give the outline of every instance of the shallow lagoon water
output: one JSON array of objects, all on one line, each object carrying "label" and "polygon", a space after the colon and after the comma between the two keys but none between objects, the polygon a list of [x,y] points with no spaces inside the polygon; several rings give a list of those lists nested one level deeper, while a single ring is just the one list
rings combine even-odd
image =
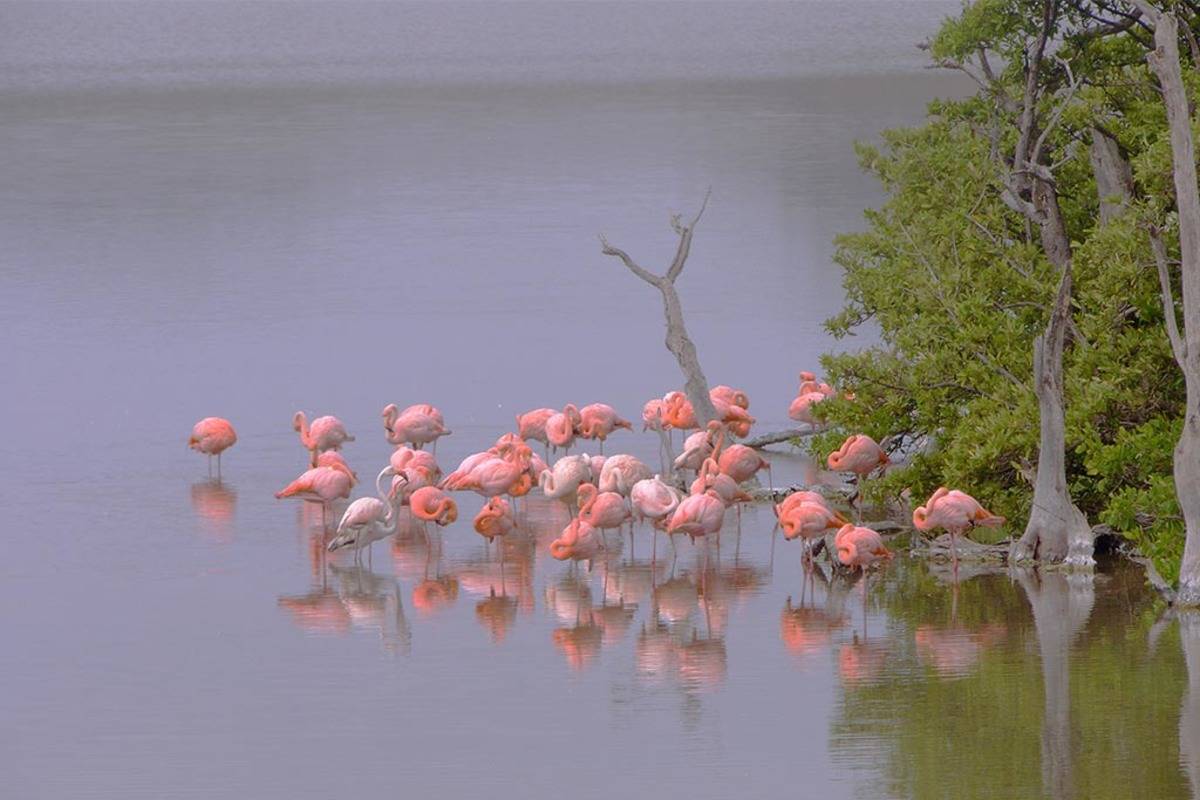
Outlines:
[{"label": "shallow lagoon water", "polygon": [[[893,21],[864,26],[884,4],[703,6],[682,16],[681,35],[658,51],[663,5],[625,23],[633,7],[455,6],[449,20],[473,19],[474,56],[455,58],[451,41],[418,34],[451,25],[428,6],[410,17],[381,6],[338,29],[344,50],[295,58],[344,14],[308,3],[283,25],[277,6],[262,4],[231,33],[228,5],[176,4],[173,23],[147,3],[70,6],[8,4],[1,13],[12,38],[0,87],[0,285],[6,457],[18,467],[0,492],[11,547],[0,567],[0,763],[10,797],[323,797],[400,791],[501,794],[515,782],[530,796],[1189,797],[1200,780],[1200,632],[1163,620],[1138,571],[1108,564],[1092,582],[1055,575],[965,574],[957,589],[940,570],[900,558],[866,584],[800,570],[798,548],[776,539],[766,506],[732,517],[705,574],[696,548],[651,541],[644,530],[588,573],[548,559],[544,544],[565,521],[563,509],[533,498],[522,531],[499,552],[469,530],[479,499],[463,496],[460,521],[426,545],[414,530],[375,546],[368,569],[320,556],[319,518],[271,496],[305,464],[289,425],[293,410],[339,414],[358,438],[345,453],[364,478],[387,458],[378,412],[384,403],[435,402],[456,432],[438,447],[444,467],[493,442],[519,410],[604,400],[634,419],[643,401],[677,385],[677,369],[662,346],[659,300],[598,248],[598,232],[660,270],[674,250],[667,212],[689,210],[714,189],[679,289],[710,380],[746,388],[762,430],[783,427],[798,372],[831,346],[819,324],[841,301],[831,242],[879,198],[872,181],[858,172],[851,142],[919,119],[923,103],[962,84],[922,70],[913,43],[956,4],[906,4]],[[231,417],[241,434],[216,484],[184,444],[192,422],[209,413]],[[787,484],[812,476],[801,456],[776,452],[774,480]],[[620,432],[607,447],[656,460],[653,436]],[[616,57],[589,32],[629,31]],[[712,56],[712,30],[730,31],[733,44]],[[398,30],[421,59],[387,49]],[[123,29],[141,50],[105,49]],[[493,39],[497,16],[509,18],[510,40]]]}]

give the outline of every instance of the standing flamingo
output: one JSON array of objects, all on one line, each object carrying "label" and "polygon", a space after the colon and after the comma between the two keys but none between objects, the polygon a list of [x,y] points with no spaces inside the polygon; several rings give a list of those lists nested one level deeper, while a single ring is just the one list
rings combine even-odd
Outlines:
[{"label": "standing flamingo", "polygon": [[546,436],[549,444],[556,450],[561,448],[568,452],[574,443],[576,436],[576,428],[571,415],[565,412],[556,412],[548,418],[545,425]]},{"label": "standing flamingo", "polygon": [[550,408],[539,408],[516,416],[517,430],[518,435],[524,440],[533,440],[542,442],[547,447],[550,443],[547,435],[546,426],[549,419],[558,412]]},{"label": "standing flamingo", "polygon": [[595,403],[585,406],[579,410],[580,420],[578,427],[580,436],[585,439],[598,440],[600,444],[600,453],[603,454],[605,439],[620,427],[632,431],[632,423],[621,418],[611,406],[601,403]]},{"label": "standing flamingo", "polygon": [[423,404],[411,406],[400,412],[395,404],[389,404],[381,411],[388,441],[393,445],[410,444],[420,451],[425,444],[432,443],[435,453],[438,438],[452,434],[450,430],[446,429],[441,412],[431,405]]},{"label": "standing flamingo", "polygon": [[319,453],[328,450],[339,450],[344,442],[355,441],[354,437],[348,434],[342,422],[335,416],[323,416],[315,418],[310,425],[304,412],[298,410],[293,417],[293,429],[299,433],[301,444],[311,453],[311,466],[316,466]]},{"label": "standing flamingo", "polygon": [[773,492],[773,484],[770,463],[755,450],[745,445],[735,444],[721,451],[717,458],[721,472],[740,484],[750,479],[761,469],[766,469],[769,477],[769,487]]},{"label": "standing flamingo", "polygon": [[879,534],[872,529],[847,523],[839,529],[835,535],[835,545],[840,563],[845,566],[865,572],[867,568],[878,561],[892,558],[893,554],[885,547]]},{"label": "standing flamingo", "polygon": [[515,527],[515,523],[512,508],[507,501],[499,497],[493,497],[480,509],[473,522],[474,530],[491,542],[496,536],[503,536],[507,534]]},{"label": "standing flamingo", "polygon": [[236,433],[232,425],[228,420],[218,417],[206,417],[195,424],[188,442],[188,447],[208,456],[208,469],[211,476],[211,464],[213,455],[217,455],[218,479],[221,474],[221,453],[236,443],[237,439]]},{"label": "standing flamingo", "polygon": [[699,427],[694,408],[683,392],[673,390],[663,397],[664,407],[664,419],[673,428],[684,430],[694,429]]},{"label": "standing flamingo", "polygon": [[735,389],[725,385],[719,385],[710,389],[710,398],[715,404],[719,402],[739,407],[744,410],[748,410],[750,406],[750,402],[747,394],[743,391]]},{"label": "standing flamingo", "polygon": [[423,527],[432,521],[440,527],[450,526],[457,518],[457,506],[454,500],[448,496],[440,489],[434,486],[427,486],[414,491],[408,500],[412,515],[423,522]]},{"label": "standing flamingo", "polygon": [[797,395],[790,404],[788,412],[789,418],[795,421],[809,424],[814,426],[818,424],[812,413],[813,407],[826,399],[827,395],[817,391],[813,391]]},{"label": "standing flamingo", "polygon": [[335,463],[328,466],[315,467],[306,471],[275,495],[277,499],[296,497],[311,502],[319,502],[322,506],[322,521],[324,526],[327,511],[336,499],[349,497],[351,489],[356,484],[352,471],[342,463]]},{"label": "standing flamingo", "polygon": [[579,517],[596,528],[603,530],[620,528],[632,518],[624,497],[614,492],[601,492],[591,483],[581,485],[577,494],[577,500],[579,507]]},{"label": "standing flamingo", "polygon": [[956,573],[958,564],[955,539],[974,526],[998,527],[1004,524],[1005,519],[988,511],[973,497],[958,490],[950,490],[943,486],[938,488],[924,506],[919,507],[913,511],[913,523],[919,531],[930,531],[940,527],[950,533],[953,567]]},{"label": "standing flamingo", "polygon": [[646,465],[634,456],[625,454],[619,454],[606,459],[597,478],[597,484],[600,492],[614,492],[625,497],[629,496],[634,485],[639,481],[649,478],[652,473]]},{"label": "standing flamingo", "polygon": [[539,477],[539,485],[546,497],[563,500],[570,508],[575,504],[577,491],[581,485],[590,479],[591,469],[588,456],[583,455],[561,457],[551,468],[541,473]]},{"label": "standing flamingo", "polygon": [[840,472],[850,472],[856,475],[855,508],[857,516],[861,521],[861,507],[858,503],[860,492],[859,484],[878,467],[889,464],[890,460],[879,444],[866,434],[853,434],[846,439],[839,449],[829,454],[827,462],[830,469]]},{"label": "standing flamingo", "polygon": [[[696,537],[705,537],[719,534],[724,519],[725,505],[714,490],[707,490],[701,493],[690,495],[681,502],[675,511],[667,527],[668,534],[685,533],[694,541]],[[708,547],[704,547],[704,573],[707,573]]]},{"label": "standing flamingo", "polygon": [[380,497],[364,497],[356,499],[348,506],[339,523],[336,534],[326,548],[330,553],[347,546],[354,546],[356,562],[360,557],[361,551],[366,546],[370,558],[372,544],[394,533],[396,529],[398,515],[392,497],[395,491],[394,485],[391,493],[385,494],[380,488],[380,483],[388,469],[387,467],[377,475],[376,486],[380,493]]},{"label": "standing flamingo", "polygon": [[603,537],[597,528],[577,516],[564,528],[559,537],[550,543],[549,549],[551,556],[558,560],[588,561],[590,571],[593,559],[604,551]]},{"label": "standing flamingo", "polygon": [[823,501],[817,502],[812,501],[792,503],[779,515],[779,525],[783,530],[786,541],[801,538],[804,543],[803,560],[812,563],[812,545],[814,540],[822,538],[829,532],[836,532],[849,523],[842,515],[829,508]]},{"label": "standing flamingo", "polygon": [[683,498],[679,491],[662,480],[660,474],[653,477],[639,481],[633,487],[630,494],[631,505],[641,519],[656,522],[672,515]]}]

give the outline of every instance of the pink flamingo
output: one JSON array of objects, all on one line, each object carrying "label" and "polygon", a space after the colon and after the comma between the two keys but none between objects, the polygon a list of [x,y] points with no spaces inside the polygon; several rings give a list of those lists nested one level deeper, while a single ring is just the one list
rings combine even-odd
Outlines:
[{"label": "pink flamingo", "polygon": [[[710,489],[698,494],[692,494],[682,500],[668,523],[667,530],[669,535],[680,533],[686,534],[694,541],[696,537],[705,537],[719,534],[724,520],[725,505],[715,490]],[[708,547],[704,547],[704,567],[703,572],[707,574]]]},{"label": "pink flamingo", "polygon": [[577,495],[577,502],[579,506],[579,518],[601,530],[621,528],[626,522],[631,520],[631,514],[624,497],[614,492],[601,492],[592,484],[584,484],[579,487]]},{"label": "pink flamingo", "polygon": [[475,530],[489,541],[493,540],[497,536],[507,535],[515,526],[514,516],[510,504],[501,497],[492,497],[481,509],[474,519],[473,524]]},{"label": "pink flamingo", "polygon": [[[865,434],[853,434],[846,439],[839,449],[829,454],[827,461],[829,469],[840,472],[850,472],[856,475],[856,489],[855,496],[856,502],[859,493],[857,485],[878,467],[885,466],[890,463],[890,459],[878,443]],[[856,512],[861,520],[861,510],[856,503]]]},{"label": "pink flamingo", "polygon": [[417,465],[407,467],[394,475],[389,493],[392,500],[403,506],[409,505],[412,493],[421,488],[428,486],[436,486],[436,476],[423,466]]},{"label": "pink flamingo", "polygon": [[840,563],[845,566],[863,571],[878,561],[892,558],[893,554],[885,547],[879,534],[872,529],[847,523],[840,528],[835,535],[835,545]]},{"label": "pink flamingo", "polygon": [[721,451],[718,458],[720,470],[723,474],[727,475],[739,484],[749,480],[761,469],[766,469],[769,477],[769,488],[773,489],[773,481],[770,477],[771,473],[770,463],[755,450],[745,445],[735,444]]},{"label": "pink flamingo", "polygon": [[673,463],[674,469],[686,469],[698,472],[703,464],[704,460],[712,456],[716,447],[723,442],[723,428],[720,422],[713,421],[708,424],[707,429],[689,435],[684,442],[683,450]]},{"label": "pink flamingo", "polygon": [[414,491],[408,500],[413,516],[422,521],[423,527],[429,522],[433,522],[440,527],[445,527],[457,520],[457,506],[453,499],[448,496],[440,489],[434,486],[426,486]]},{"label": "pink flamingo", "polygon": [[838,531],[850,522],[822,502],[793,502],[779,517],[779,523],[784,532],[785,539],[790,541],[800,537],[804,543],[804,560],[811,563],[812,559],[811,552],[813,540],[823,538],[827,533]]},{"label": "pink flamingo", "polygon": [[607,459],[602,455],[596,455],[589,458],[590,475],[588,481],[594,483],[598,483],[605,464]]},{"label": "pink flamingo", "polygon": [[314,419],[310,425],[304,412],[298,410],[293,417],[293,428],[299,434],[302,445],[311,453],[311,465],[316,466],[319,453],[328,450],[339,450],[344,442],[355,441],[354,437],[348,434],[342,422],[335,416],[322,416]]},{"label": "pink flamingo", "polygon": [[549,419],[558,412],[550,408],[539,408],[516,416],[517,430],[518,435],[524,440],[532,440],[539,441],[548,446],[550,444],[546,429],[546,425]]},{"label": "pink flamingo", "polygon": [[943,486],[938,488],[924,506],[919,507],[913,511],[913,523],[919,531],[931,531],[937,528],[944,528],[950,535],[953,564],[956,571],[958,564],[955,541],[958,536],[964,535],[967,530],[975,526],[998,527],[1004,525],[1005,519],[988,511],[973,497],[958,490],[950,490]]},{"label": "pink flamingo", "polygon": [[[356,499],[346,509],[338,525],[336,534],[327,547],[330,553],[347,546],[354,546],[356,561],[360,558],[361,550],[366,546],[370,558],[371,553],[370,546],[375,542],[395,533],[398,515],[390,497],[395,491],[394,486],[391,494],[384,494],[380,489],[380,497],[364,497]],[[388,468],[384,468],[377,477],[376,484],[377,490]]]},{"label": "pink flamingo", "polygon": [[[351,469],[345,459],[339,452],[330,450],[322,453],[317,458],[317,467],[332,467],[335,463],[341,465],[347,469]],[[357,473],[351,470],[351,474],[356,484],[358,481]]]},{"label": "pink flamingo", "polygon": [[623,428],[632,431],[632,423],[621,418],[611,406],[601,403],[596,403],[585,406],[579,410],[580,420],[578,427],[579,434],[582,438],[600,441],[600,451],[603,455],[604,442],[616,429]]},{"label": "pink flamingo", "polygon": [[775,505],[775,517],[780,518],[794,506],[804,503],[813,503],[827,506],[827,502],[822,494],[812,491],[800,490],[787,495],[781,502]]},{"label": "pink flamingo", "polygon": [[826,399],[827,395],[817,391],[813,391],[797,395],[789,405],[788,415],[791,420],[817,426],[817,420],[813,417],[812,410],[815,405]]},{"label": "pink flamingo", "polygon": [[416,450],[402,446],[392,452],[389,458],[392,474],[400,473],[411,467],[420,467],[428,471],[435,480],[441,476],[442,471],[434,455],[428,451]]},{"label": "pink flamingo", "polygon": [[690,487],[690,492],[694,495],[710,490],[715,491],[724,504],[728,506],[738,503],[752,501],[753,497],[740,489],[739,485],[728,475],[721,472],[718,462],[710,457],[703,463],[696,479]]},{"label": "pink flamingo", "polygon": [[665,430],[669,427],[669,423],[665,419],[665,405],[662,399],[656,398],[648,401],[644,404],[642,413],[643,423],[643,431],[652,430],[658,431]]},{"label": "pink flamingo", "polygon": [[646,465],[634,456],[625,454],[619,454],[606,459],[598,476],[598,487],[601,492],[614,492],[624,497],[628,497],[633,487],[637,482],[650,477],[652,473]]},{"label": "pink flamingo", "polygon": [[818,382],[814,373],[806,371],[802,371],[799,375],[800,379],[800,386],[797,394],[802,395],[811,392],[819,392],[828,397],[836,394],[835,390],[827,383],[823,382]]},{"label": "pink flamingo", "polygon": [[389,404],[381,411],[388,441],[393,445],[410,444],[420,451],[425,444],[432,443],[435,453],[438,438],[453,433],[445,427],[441,412],[431,405],[423,404],[411,406],[400,412],[395,404]]},{"label": "pink flamingo", "polygon": [[744,410],[748,410],[750,406],[750,402],[747,394],[743,391],[735,389],[725,385],[719,385],[710,389],[710,398],[714,404],[722,403],[739,407]]},{"label": "pink flamingo", "polygon": [[576,428],[571,416],[565,412],[557,412],[547,419],[545,429],[548,442],[555,450],[562,448],[568,452],[574,443],[576,435]]},{"label": "pink flamingo", "polygon": [[683,498],[679,491],[662,480],[660,474],[653,477],[641,480],[634,484],[630,493],[630,498],[632,506],[642,520],[650,520],[654,522],[665,520],[672,515]]},{"label": "pink flamingo", "polygon": [[590,571],[592,560],[604,551],[603,537],[598,529],[577,516],[564,528],[559,537],[549,544],[550,555],[557,560],[588,561]]},{"label": "pink flamingo", "polygon": [[481,461],[459,479],[453,482],[448,478],[444,481],[441,488],[460,491],[466,490],[475,492],[487,498],[495,497],[508,492],[519,483],[525,468],[520,462],[518,455],[514,452],[505,458],[494,455]]},{"label": "pink flamingo", "polygon": [[322,506],[322,521],[324,525],[326,512],[335,500],[348,497],[355,482],[354,474],[343,463],[335,463],[330,466],[314,467],[304,472],[275,495],[277,499],[296,497],[309,502],[319,502]]},{"label": "pink flamingo", "polygon": [[673,391],[664,396],[664,419],[672,428],[683,430],[695,429],[699,427],[694,408],[683,392]]},{"label": "pink flamingo", "polygon": [[221,453],[236,443],[237,439],[236,433],[231,423],[227,419],[216,417],[206,417],[195,424],[188,442],[189,448],[207,455],[208,461],[209,474],[211,475],[211,464],[213,455],[217,455],[218,477],[221,473]]}]

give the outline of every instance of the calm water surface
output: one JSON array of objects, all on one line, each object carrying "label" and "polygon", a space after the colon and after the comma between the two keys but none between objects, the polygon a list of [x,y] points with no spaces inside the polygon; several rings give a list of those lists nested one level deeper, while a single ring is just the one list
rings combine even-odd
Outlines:
[{"label": "calm water surface", "polygon": [[[957,3],[514,4],[175,3],[0,4],[0,317],[7,479],[0,491],[9,547],[0,569],[0,763],[4,797],[314,797],[406,793],[507,796],[516,781],[529,797],[1190,797],[1200,781],[1200,628],[1162,620],[1138,573],[1111,565],[1092,580],[1029,574],[944,575],[901,559],[868,583],[800,570],[798,549],[775,538],[769,508],[732,516],[704,574],[700,550],[639,535],[589,572],[548,560],[545,544],[566,522],[562,508],[533,497],[513,540],[489,550],[468,527],[480,501],[463,496],[460,521],[427,544],[413,529],[375,546],[368,569],[340,557],[322,561],[320,518],[271,496],[305,465],[289,425],[293,410],[339,414],[358,438],[345,453],[364,476],[387,459],[378,413],[385,402],[438,404],[456,433],[438,448],[445,467],[489,444],[527,407],[606,401],[634,418],[644,400],[676,386],[654,294],[598,251],[600,231],[655,270],[674,252],[667,212],[689,210],[714,189],[679,289],[710,379],[748,389],[762,430],[783,426],[798,372],[831,346],[820,326],[842,297],[830,241],[880,197],[857,168],[851,142],[919,119],[924,102],[963,85],[922,69],[917,42]],[[210,413],[231,417],[241,433],[218,484],[184,444],[192,422]],[[609,445],[655,461],[655,439],[621,432]],[[809,477],[801,456],[775,454],[776,481]]]}]

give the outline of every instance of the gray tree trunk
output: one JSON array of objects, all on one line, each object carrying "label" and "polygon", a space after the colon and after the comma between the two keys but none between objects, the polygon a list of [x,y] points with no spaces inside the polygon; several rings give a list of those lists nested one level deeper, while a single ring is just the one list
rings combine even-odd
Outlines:
[{"label": "gray tree trunk", "polygon": [[1104,131],[1094,127],[1090,152],[1090,161],[1096,182],[1101,224],[1107,224],[1122,214],[1127,207],[1127,202],[1133,197],[1133,179],[1130,165],[1122,153],[1118,142]]},{"label": "gray tree trunk", "polygon": [[1130,0],[1155,26],[1155,50],[1148,55],[1148,61],[1158,78],[1166,108],[1173,159],[1173,176],[1178,210],[1184,331],[1179,333],[1164,249],[1160,239],[1153,242],[1160,275],[1167,326],[1175,356],[1184,374],[1186,385],[1186,403],[1183,429],[1174,451],[1174,475],[1178,500],[1185,521],[1186,539],[1179,579],[1178,604],[1185,606],[1200,606],[1200,189],[1197,184],[1191,112],[1184,82],[1178,44],[1178,27],[1175,16],[1143,0]]},{"label": "gray tree trunk", "polygon": [[611,245],[601,235],[602,253],[618,257],[637,276],[659,290],[662,295],[667,330],[665,346],[675,356],[685,380],[685,393],[694,410],[701,428],[711,421],[719,418],[711,399],[707,382],[699,361],[697,351],[687,331],[679,298],[674,283],[682,271],[689,253],[694,228],[704,213],[708,199],[708,194],[696,216],[685,225],[678,216],[672,216],[671,225],[680,238],[675,257],[664,275],[657,275],[641,267],[625,252]]},{"label": "gray tree trunk", "polygon": [[1053,562],[1064,561],[1075,567],[1087,568],[1093,565],[1093,533],[1085,517],[1072,501],[1066,475],[1065,414],[1063,388],[1063,352],[1072,292],[1072,253],[1054,188],[1046,182],[1038,181],[1034,185],[1034,201],[1043,249],[1049,259],[1060,271],[1060,281],[1046,330],[1034,341],[1034,386],[1039,408],[1039,457],[1030,517],[1022,537],[1013,545],[1010,557],[1015,562],[1034,560]]},{"label": "gray tree trunk", "polygon": [[1078,735],[1071,724],[1069,654],[1073,640],[1089,619],[1095,599],[1093,577],[1085,574],[1039,573],[1031,568],[1015,568],[1015,573],[1024,590],[1031,605],[1042,663],[1044,691],[1044,715],[1042,729],[1042,766],[1044,791],[1047,797],[1062,798],[1073,796],[1073,755],[1077,748]]}]

